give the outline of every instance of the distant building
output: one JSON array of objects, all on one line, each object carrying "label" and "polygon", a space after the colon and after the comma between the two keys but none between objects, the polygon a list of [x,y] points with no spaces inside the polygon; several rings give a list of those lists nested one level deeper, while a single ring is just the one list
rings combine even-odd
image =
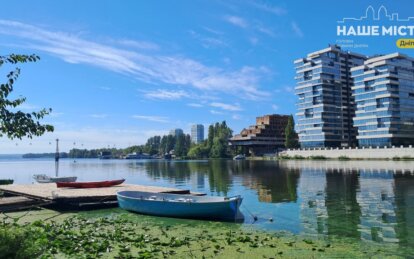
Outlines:
[{"label": "distant building", "polygon": [[176,136],[182,135],[184,134],[182,129],[178,128],[170,130],[169,135]]},{"label": "distant building", "polygon": [[296,82],[295,92],[299,99],[297,105],[298,110],[297,117],[296,129],[299,135],[299,140],[301,147],[331,147],[352,146],[356,146],[356,130],[353,125],[353,118],[355,115],[355,106],[352,94],[353,81],[351,77],[350,68],[362,65],[367,56],[341,50],[340,46],[330,46],[327,48],[308,54],[306,58],[302,58],[294,61],[296,72]]},{"label": "distant building", "polygon": [[241,133],[236,135],[229,140],[231,146],[241,146],[247,149],[250,154],[258,156],[263,155],[269,153],[275,153],[280,148],[284,148],[285,134],[285,129],[287,125],[289,117],[288,115],[279,115],[276,114],[272,115],[267,115],[260,117],[256,117],[256,124],[242,130]]},{"label": "distant building", "polygon": [[398,53],[388,55],[373,57],[365,61],[363,65],[351,69],[353,79],[355,83],[352,88],[356,103],[356,115],[354,119],[354,124],[358,131],[357,139],[360,147],[373,146],[387,146],[414,145],[414,59]]},{"label": "distant building", "polygon": [[194,143],[198,144],[204,141],[204,126],[201,124],[194,124],[196,125],[192,125],[191,130],[191,141]]}]

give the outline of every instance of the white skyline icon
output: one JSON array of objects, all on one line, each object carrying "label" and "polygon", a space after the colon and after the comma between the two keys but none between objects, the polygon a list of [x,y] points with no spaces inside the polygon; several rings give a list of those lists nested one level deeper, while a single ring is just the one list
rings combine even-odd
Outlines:
[{"label": "white skyline icon", "polygon": [[365,14],[365,16],[361,16],[360,18],[347,17],[342,19],[341,21],[336,21],[339,23],[344,23],[348,21],[359,21],[368,20],[379,21],[382,19],[386,19],[390,21],[403,22],[408,22],[412,20],[414,21],[414,17],[408,17],[404,19],[399,18],[399,14],[397,13],[393,13],[389,16],[387,8],[383,5],[382,4],[376,13],[375,10],[371,5],[367,7]]}]

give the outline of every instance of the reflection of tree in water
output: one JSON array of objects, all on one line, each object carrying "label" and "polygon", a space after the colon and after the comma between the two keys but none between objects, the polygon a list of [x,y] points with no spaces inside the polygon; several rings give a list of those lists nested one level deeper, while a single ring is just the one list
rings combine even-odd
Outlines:
[{"label": "reflection of tree in water", "polygon": [[209,163],[208,174],[210,189],[211,192],[216,192],[219,194],[226,196],[228,192],[232,180],[230,176],[230,170],[229,164],[233,163],[231,161],[218,159],[216,160],[210,160]]},{"label": "reflection of tree in water", "polygon": [[261,161],[239,161],[240,163],[234,163],[232,167],[234,174],[243,175],[243,184],[258,191],[259,200],[263,202],[275,203],[282,202],[296,202],[297,198],[297,189],[300,173],[298,169],[289,169],[278,164],[280,163]]},{"label": "reflection of tree in water", "polygon": [[358,226],[360,222],[361,211],[357,199],[357,193],[359,190],[359,173],[356,171],[347,172],[345,173],[341,170],[328,170],[326,174],[326,197],[325,202],[328,216],[327,223],[329,235],[335,235],[359,238],[360,234],[358,230]]},{"label": "reflection of tree in water", "polygon": [[220,195],[227,195],[232,184],[234,174],[242,177],[243,185],[258,191],[259,201],[272,203],[283,202],[295,202],[297,199],[297,187],[300,175],[299,169],[289,169],[274,162],[254,161],[241,161],[223,160],[217,159],[206,162],[194,161],[179,162],[157,161],[144,163],[147,174],[155,179],[160,178],[172,180],[176,182],[190,181],[194,177],[200,178],[207,174],[211,193],[215,192]]},{"label": "reflection of tree in water", "polygon": [[398,238],[401,245],[413,248],[414,246],[414,187],[414,176],[409,174],[394,174],[394,186],[396,209],[396,217],[397,225],[395,229]]},{"label": "reflection of tree in water", "polygon": [[147,174],[151,177],[155,179],[160,178],[169,180],[173,180],[175,182],[179,182],[188,181],[191,176],[191,172],[188,163],[184,162],[174,162],[162,160],[160,161],[153,161],[144,163]]}]

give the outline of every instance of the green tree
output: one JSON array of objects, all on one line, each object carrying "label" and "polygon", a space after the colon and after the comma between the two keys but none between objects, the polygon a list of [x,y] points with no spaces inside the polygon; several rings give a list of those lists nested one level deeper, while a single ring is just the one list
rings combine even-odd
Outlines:
[{"label": "green tree", "polygon": [[298,142],[298,138],[297,134],[294,129],[294,119],[292,115],[290,116],[289,116],[287,125],[285,129],[285,147],[288,148],[298,148],[299,146]]},{"label": "green tree", "polygon": [[[40,124],[39,120],[50,113],[52,109],[43,109],[37,112],[25,113],[21,111],[12,111],[17,108],[27,100],[24,96],[13,100],[8,97],[13,92],[13,86],[20,74],[20,69],[15,67],[15,70],[8,73],[7,76],[7,82],[0,85],[0,138],[4,135],[11,139],[17,138],[21,139],[24,137],[32,138],[34,136],[40,136],[47,132],[51,132],[54,130],[53,126],[45,124]],[[7,63],[12,64],[32,62],[37,62],[40,58],[36,55],[18,55],[12,54],[8,56],[0,56],[0,67]]]},{"label": "green tree", "polygon": [[212,125],[210,125],[208,129],[208,136],[207,143],[208,141],[208,146],[211,148],[213,144],[214,134],[214,126]]},{"label": "green tree", "polygon": [[201,144],[195,145],[192,147],[190,149],[187,155],[191,158],[207,158],[209,155],[209,149],[207,145],[202,143]]},{"label": "green tree", "polygon": [[210,151],[210,157],[213,158],[223,158],[227,157],[226,154],[226,147],[225,140],[218,137],[215,137],[213,141],[213,145]]}]

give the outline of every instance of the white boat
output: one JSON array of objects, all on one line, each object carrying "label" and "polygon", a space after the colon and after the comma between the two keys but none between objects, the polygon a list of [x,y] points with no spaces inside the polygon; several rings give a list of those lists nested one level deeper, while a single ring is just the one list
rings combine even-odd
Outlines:
[{"label": "white boat", "polygon": [[131,153],[127,155],[126,155],[125,159],[149,159],[152,157],[148,154],[144,153],[140,154],[135,152],[136,153]]},{"label": "white boat", "polygon": [[183,218],[204,219],[208,219],[228,221],[236,221],[239,214],[239,207],[243,199],[239,195],[232,197],[223,197],[201,196],[146,192],[132,191],[121,191],[117,193],[118,204],[121,208],[143,214],[159,216]]},{"label": "white boat", "polygon": [[76,176],[64,177],[51,177],[44,174],[37,174],[33,176],[34,180],[35,180],[39,183],[46,183],[63,182],[74,182],[78,179],[77,178]]},{"label": "white boat", "polygon": [[233,157],[233,160],[245,160],[246,156],[245,158],[245,155],[239,154],[240,155],[235,155],[237,156]]}]

